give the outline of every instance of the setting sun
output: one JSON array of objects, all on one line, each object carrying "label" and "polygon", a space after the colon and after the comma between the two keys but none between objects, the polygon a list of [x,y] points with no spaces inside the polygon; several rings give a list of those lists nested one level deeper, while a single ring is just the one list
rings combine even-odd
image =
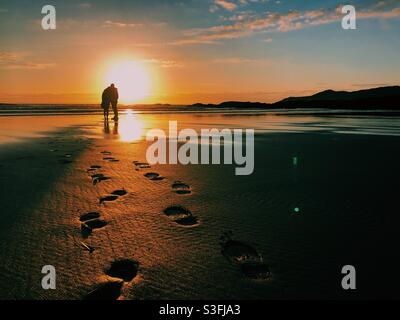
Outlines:
[{"label": "setting sun", "polygon": [[131,60],[133,61],[122,61],[111,65],[105,76],[105,86],[109,86],[113,82],[119,90],[120,102],[128,104],[138,102],[143,100],[150,95],[151,87],[151,82],[150,75],[144,64],[140,62]]}]

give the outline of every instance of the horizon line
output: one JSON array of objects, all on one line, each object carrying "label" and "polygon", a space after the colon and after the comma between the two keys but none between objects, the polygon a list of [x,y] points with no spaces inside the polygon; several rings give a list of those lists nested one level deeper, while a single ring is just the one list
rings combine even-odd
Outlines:
[{"label": "horizon line", "polygon": [[[183,106],[187,106],[199,104],[208,105],[219,105],[228,102],[251,103],[256,103],[267,104],[272,105],[288,98],[298,98],[311,96],[320,93],[328,91],[339,92],[350,92],[348,93],[356,92],[372,90],[376,89],[389,88],[400,87],[400,84],[391,84],[393,85],[375,86],[362,89],[354,90],[342,90],[326,89],[314,92],[314,94],[301,96],[287,96],[284,98],[279,99],[273,102],[257,101],[249,100],[231,99],[227,99],[220,102],[202,102],[198,101],[194,102],[186,103],[161,102],[149,103],[140,102],[136,103],[119,103],[119,105],[123,107],[134,106],[149,106],[160,105]],[[77,105],[75,106],[83,105],[98,105],[100,102],[82,102],[72,103],[62,102],[58,103],[44,102],[4,102],[0,101],[0,105]],[[93,93],[62,93],[52,94],[48,93],[34,94],[25,93],[27,94],[19,94],[22,95],[35,95],[39,96],[48,94],[53,96],[68,95],[96,95]],[[305,91],[311,91],[310,89]]]}]

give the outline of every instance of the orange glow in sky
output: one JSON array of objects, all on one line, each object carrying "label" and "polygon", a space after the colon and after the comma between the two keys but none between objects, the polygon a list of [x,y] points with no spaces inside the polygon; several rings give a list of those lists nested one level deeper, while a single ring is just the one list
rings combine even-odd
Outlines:
[{"label": "orange glow in sky", "polygon": [[117,1],[96,0],[86,4],[77,0],[57,1],[57,30],[43,30],[42,23],[41,5],[34,1],[1,1],[0,9],[0,103],[101,104],[101,92],[113,82],[119,88],[120,104],[168,104],[219,103],[225,101],[247,101],[274,102],[292,96],[308,96],[327,89],[352,91],[382,86],[398,85],[400,69],[398,54],[400,47],[398,32],[400,25],[400,1],[357,1],[357,31],[342,30],[341,16],[336,10],[343,2],[339,0],[319,1],[250,1]]}]

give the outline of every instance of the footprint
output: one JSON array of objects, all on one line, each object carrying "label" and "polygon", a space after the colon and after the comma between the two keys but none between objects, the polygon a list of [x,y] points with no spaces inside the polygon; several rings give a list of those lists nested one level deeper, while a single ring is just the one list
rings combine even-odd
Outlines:
[{"label": "footprint", "polygon": [[191,213],[188,209],[187,209],[181,206],[170,206],[164,210],[164,213],[168,216],[178,216],[185,217],[192,214]]},{"label": "footprint", "polygon": [[117,300],[120,296],[123,283],[123,281],[119,280],[114,280],[116,281],[111,281],[99,284],[91,291],[84,297],[84,300]]},{"label": "footprint", "polygon": [[110,196],[105,196],[100,198],[100,204],[101,204],[105,202],[110,202],[114,201],[118,199],[118,196],[114,195],[108,195]]},{"label": "footprint", "polygon": [[103,174],[97,173],[99,174],[95,174],[91,175],[91,178],[96,179],[104,177],[104,174]]},{"label": "footprint", "polygon": [[117,196],[123,196],[127,194],[128,192],[124,189],[119,189],[121,190],[116,190],[111,193],[112,195]]},{"label": "footprint", "polygon": [[150,172],[143,175],[150,180],[156,181],[157,180],[162,180],[165,178],[161,176],[158,173]]},{"label": "footprint", "polygon": [[89,168],[92,169],[100,169],[103,168],[99,165],[93,165]]},{"label": "footprint", "polygon": [[100,219],[97,218],[95,219],[85,221],[85,223],[84,224],[90,228],[92,230],[96,229],[100,229],[104,227],[108,224],[107,221]]},{"label": "footprint", "polygon": [[105,202],[111,202],[117,200],[120,196],[124,196],[129,193],[124,189],[120,189],[112,192],[109,196],[105,196],[100,198],[100,204],[104,203]]},{"label": "footprint", "polygon": [[147,163],[143,162],[133,161],[134,164],[137,169],[142,169],[151,168],[151,166]]},{"label": "footprint", "polygon": [[116,260],[112,262],[110,268],[106,269],[106,274],[111,277],[116,278],[122,279],[123,281],[128,282],[135,278],[137,274],[138,270],[139,264],[137,261],[128,259],[122,259],[120,260]]},{"label": "footprint", "polygon": [[101,219],[95,218],[96,219],[86,220],[81,223],[81,233],[83,238],[87,238],[92,234],[93,230],[98,229],[100,229],[104,227],[108,224],[106,221]]},{"label": "footprint", "polygon": [[113,154],[109,151],[103,151],[99,153],[101,153],[101,154],[105,155],[109,155]]},{"label": "footprint", "polygon": [[119,160],[113,157],[104,157],[103,159],[104,161],[113,162],[119,162]]},{"label": "footprint", "polygon": [[90,212],[88,213],[82,214],[80,217],[80,221],[82,222],[86,222],[84,221],[100,218],[100,213],[98,212]]},{"label": "footprint", "polygon": [[172,185],[172,189],[173,189],[175,193],[182,195],[189,194],[191,193],[191,187],[187,184],[181,181],[175,181]]},{"label": "footprint", "polygon": [[93,174],[95,175],[91,175],[93,185],[95,185],[100,182],[103,181],[109,180],[112,178],[102,175],[104,174]]},{"label": "footprint", "polygon": [[192,215],[185,217],[176,219],[175,222],[181,225],[186,226],[190,226],[197,225],[198,223],[198,221],[196,217]]},{"label": "footprint", "polygon": [[221,238],[221,253],[231,262],[239,266],[242,273],[249,278],[254,279],[262,279],[264,280],[270,278],[271,274],[269,267],[264,263],[261,255],[257,251],[257,250],[250,245],[243,242],[231,239],[232,233],[225,233]]},{"label": "footprint", "polygon": [[198,221],[196,217],[192,215],[191,211],[184,207],[175,205],[169,207],[164,210],[164,214],[172,218],[175,223],[185,226],[192,226],[198,224]]}]

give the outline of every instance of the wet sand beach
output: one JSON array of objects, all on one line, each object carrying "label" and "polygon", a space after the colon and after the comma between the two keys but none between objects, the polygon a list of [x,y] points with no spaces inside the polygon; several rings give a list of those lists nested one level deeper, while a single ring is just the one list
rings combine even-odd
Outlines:
[{"label": "wet sand beach", "polygon": [[[397,211],[397,188],[400,175],[398,164],[400,121],[394,118],[344,117],[339,123],[335,117],[246,115],[137,115],[128,113],[122,116],[118,127],[112,122],[105,128],[100,116],[57,116],[35,133],[8,138],[4,130],[12,123],[17,133],[25,121],[43,117],[4,117],[0,119],[3,128],[0,158],[0,261],[0,299],[235,299],[378,298],[397,296],[399,259],[397,236],[400,219]],[[234,165],[147,165],[145,155],[148,144],[143,137],[150,128],[166,128],[168,119],[178,121],[180,128],[255,128],[255,172],[249,176],[235,176]],[[350,293],[340,288],[341,268],[345,265],[354,265],[357,269],[358,290]],[[43,265],[53,265],[57,272],[57,290],[43,290],[41,284]]]}]

